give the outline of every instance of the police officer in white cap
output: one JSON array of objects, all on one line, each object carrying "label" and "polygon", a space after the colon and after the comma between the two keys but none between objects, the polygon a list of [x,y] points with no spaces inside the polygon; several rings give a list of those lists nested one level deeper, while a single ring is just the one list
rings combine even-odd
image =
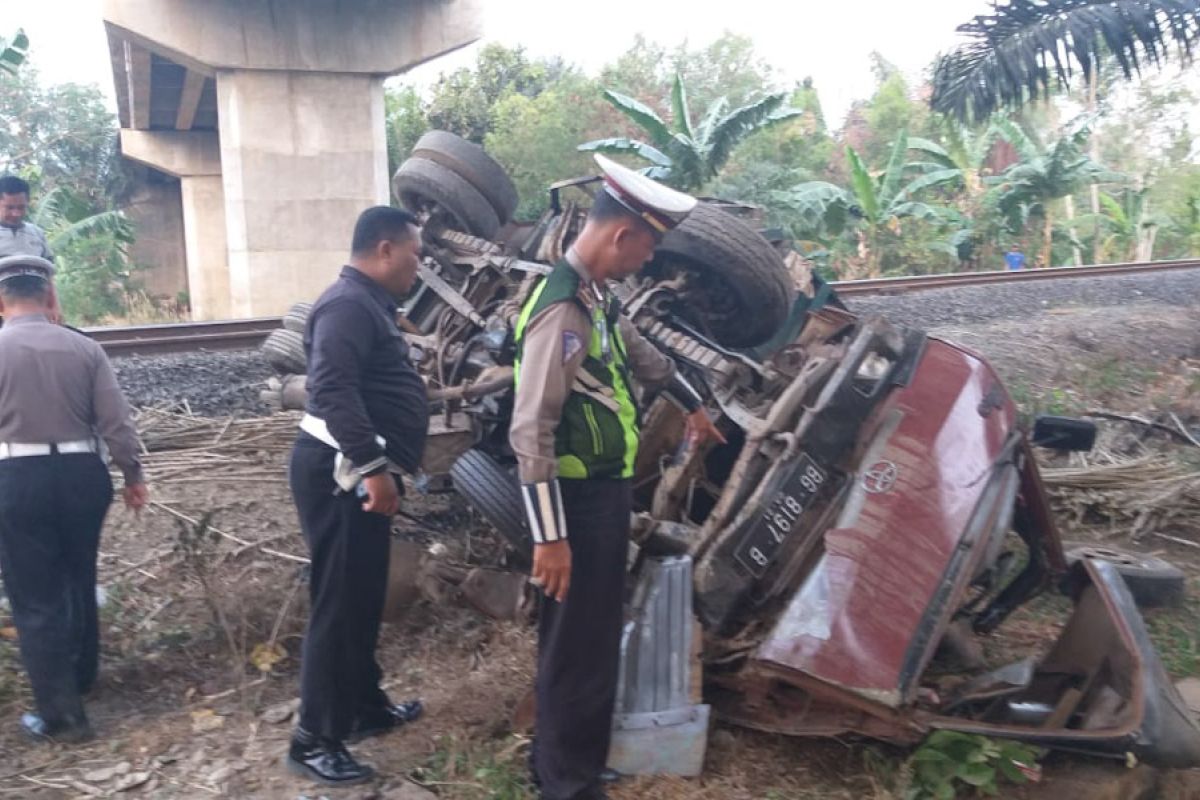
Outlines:
[{"label": "police officer in white cap", "polygon": [[129,407],[103,350],[95,341],[48,319],[55,305],[52,263],[35,255],[0,257],[0,312],[6,323],[0,331],[0,565],[37,711],[23,715],[21,725],[30,736],[73,742],[92,736],[82,701],[97,677],[99,633],[96,603],[96,564],[100,531],[114,492],[108,469],[100,454],[103,441],[124,478],[124,503],[139,510],[149,499],[141,474],[138,442]]},{"label": "police officer in white cap", "polygon": [[700,396],[678,373],[672,360],[644,339],[625,316],[607,283],[629,277],[650,260],[663,235],[685,219],[697,200],[663,186],[604,157],[595,156],[605,177],[584,227],[560,264],[536,287],[523,308],[516,325],[517,377],[510,441],[517,458],[526,512],[534,541],[533,581],[546,593],[539,619],[536,735],[532,761],[535,780],[546,800],[580,800],[606,797],[600,782],[608,751],[617,684],[625,573],[632,503],[630,482],[638,448],[639,422],[631,377],[652,388],[660,387],[688,414],[689,437],[722,439],[703,408]]}]

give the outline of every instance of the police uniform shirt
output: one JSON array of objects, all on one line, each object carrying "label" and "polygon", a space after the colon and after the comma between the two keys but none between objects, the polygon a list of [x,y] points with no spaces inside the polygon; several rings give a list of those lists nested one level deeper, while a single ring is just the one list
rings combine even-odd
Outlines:
[{"label": "police uniform shirt", "polygon": [[[555,450],[555,432],[577,372],[585,357],[592,333],[592,321],[575,302],[560,302],[547,307],[530,320],[526,328],[520,382],[527,390],[516,392],[510,430],[510,443],[517,457],[520,481],[525,484],[545,482],[556,478],[558,466]],[[629,319],[622,313],[619,323],[620,333],[626,346],[629,369],[640,382],[652,388],[666,384],[675,373],[675,363],[641,335]],[[569,249],[566,259],[580,275],[584,286],[591,286],[593,282],[577,253]]]},{"label": "police uniform shirt", "polygon": [[53,256],[44,233],[39,227],[28,222],[23,222],[15,228],[0,225],[0,258],[17,255],[31,255],[53,260]]},{"label": "police uniform shirt", "polygon": [[119,386],[110,362],[99,344],[82,334],[52,323],[41,313],[10,318],[0,331],[0,443],[56,443],[86,440],[99,435],[108,447],[112,460],[123,473],[126,485],[142,483],[138,436],[132,420],[130,406]]},{"label": "police uniform shirt", "polygon": [[374,439],[379,434],[386,442],[386,457],[411,473],[419,467],[427,431],[429,413],[426,386],[410,360],[408,343],[396,323],[397,303],[381,285],[351,266],[344,266],[337,281],[326,290],[311,309],[304,344],[307,361],[307,412],[323,421],[342,452],[356,467],[370,471],[373,464],[383,464],[385,452]]}]

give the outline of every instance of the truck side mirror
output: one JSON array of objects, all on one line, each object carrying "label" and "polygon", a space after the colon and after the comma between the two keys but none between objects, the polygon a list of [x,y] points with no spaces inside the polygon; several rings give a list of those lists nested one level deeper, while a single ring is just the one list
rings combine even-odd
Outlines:
[{"label": "truck side mirror", "polygon": [[1095,443],[1097,428],[1093,422],[1076,418],[1056,416],[1040,416],[1035,419],[1031,439],[1031,443],[1037,446],[1063,451],[1076,451],[1085,452],[1091,450]]}]

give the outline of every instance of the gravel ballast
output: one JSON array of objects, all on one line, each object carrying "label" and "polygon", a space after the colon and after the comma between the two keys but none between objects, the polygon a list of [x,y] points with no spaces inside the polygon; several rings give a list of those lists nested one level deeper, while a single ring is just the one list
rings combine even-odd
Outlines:
[{"label": "gravel ballast", "polygon": [[1095,307],[1141,304],[1163,304],[1184,307],[1200,305],[1200,268],[1120,276],[1098,276],[944,288],[888,296],[880,295],[844,298],[844,302],[851,311],[860,315],[878,313],[903,326],[929,330],[944,326],[1028,317],[1050,309],[1072,306]]},{"label": "gravel ballast", "polygon": [[203,415],[265,415],[271,411],[260,399],[259,394],[274,372],[258,351],[236,351],[202,352],[156,356],[128,356],[111,359],[119,382],[130,402],[136,407],[169,407],[186,405],[193,413]]},{"label": "gravel ballast", "polygon": [[[1121,306],[1162,304],[1180,307],[1200,306],[1200,268],[1124,276],[1077,278],[937,289],[889,296],[848,297],[844,302],[856,314],[879,313],[904,326],[926,329],[1029,317],[1053,308]],[[270,413],[258,395],[274,372],[257,351],[227,351],[155,356],[129,356],[112,359],[119,379],[132,404],[139,407],[165,407],[186,402],[193,413],[209,415]]]}]

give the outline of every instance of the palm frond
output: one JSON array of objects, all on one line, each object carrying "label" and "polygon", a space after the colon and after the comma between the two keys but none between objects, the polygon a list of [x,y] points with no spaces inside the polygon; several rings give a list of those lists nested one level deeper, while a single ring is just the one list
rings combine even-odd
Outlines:
[{"label": "palm frond", "polygon": [[911,198],[924,189],[959,184],[963,181],[963,171],[956,168],[926,173],[910,182],[899,192],[898,198]]},{"label": "palm frond", "polygon": [[706,148],[712,136],[715,125],[723,116],[729,104],[728,97],[722,96],[710,104],[701,122],[698,133],[698,141]]},{"label": "palm frond", "polygon": [[96,214],[68,224],[51,234],[48,238],[51,249],[57,251],[63,249],[80,240],[102,235],[111,235],[119,242],[126,245],[133,242],[133,224],[121,211],[108,211]]},{"label": "palm frond", "polygon": [[846,152],[851,174],[851,185],[860,207],[869,220],[873,222],[878,221],[880,204],[879,196],[873,179],[857,152],[847,145]]},{"label": "palm frond", "polygon": [[898,197],[897,193],[904,175],[908,146],[908,137],[906,129],[902,129],[897,136],[892,152],[882,178],[878,195],[880,204],[885,207],[893,202]]},{"label": "palm frond", "polygon": [[983,120],[1001,108],[1016,108],[1041,96],[1048,96],[1051,87],[1068,87],[1077,67],[1087,81],[1103,55],[1112,53],[1127,79],[1140,72],[1146,61],[1158,67],[1167,58],[1170,44],[1174,43],[1183,62],[1190,61],[1200,34],[1200,0],[1011,0],[1005,5],[995,5],[991,14],[980,15],[957,29],[971,41],[939,59],[934,71],[931,107],[961,120]]},{"label": "palm frond", "polygon": [[612,105],[624,114],[645,131],[649,136],[653,145],[662,149],[666,148],[673,137],[673,133],[666,124],[652,108],[635,99],[611,90],[604,90],[604,96]]},{"label": "palm frond", "polygon": [[681,75],[677,72],[673,82],[671,99],[676,131],[685,135],[691,140],[696,139],[692,128],[686,92]]},{"label": "palm frond", "polygon": [[909,150],[918,152],[929,158],[933,162],[945,168],[957,168],[961,166],[947,150],[940,145],[930,140],[919,137],[909,137],[907,144]]},{"label": "palm frond", "polygon": [[612,138],[595,140],[578,145],[577,150],[583,152],[598,152],[608,154],[630,154],[638,156],[650,162],[655,166],[668,168],[672,167],[672,159],[656,148],[646,143],[624,137],[614,137]]},{"label": "palm frond", "polygon": [[736,145],[752,133],[800,115],[802,111],[787,109],[788,113],[778,114],[785,99],[785,93],[774,93],[732,111],[715,124],[706,145],[708,150],[707,160],[710,170],[717,171],[726,163]]},{"label": "palm frond", "polygon": [[1019,124],[1006,117],[994,120],[992,126],[998,136],[1004,139],[1016,149],[1019,157],[1023,160],[1028,161],[1037,158],[1041,153],[1041,149],[1036,141]]},{"label": "palm frond", "polygon": [[796,213],[791,226],[798,232],[813,234],[827,232],[833,235],[840,234],[844,228],[849,211],[855,204],[855,200],[845,189],[824,181],[812,181],[800,184],[788,191],[772,193],[772,200]]}]

